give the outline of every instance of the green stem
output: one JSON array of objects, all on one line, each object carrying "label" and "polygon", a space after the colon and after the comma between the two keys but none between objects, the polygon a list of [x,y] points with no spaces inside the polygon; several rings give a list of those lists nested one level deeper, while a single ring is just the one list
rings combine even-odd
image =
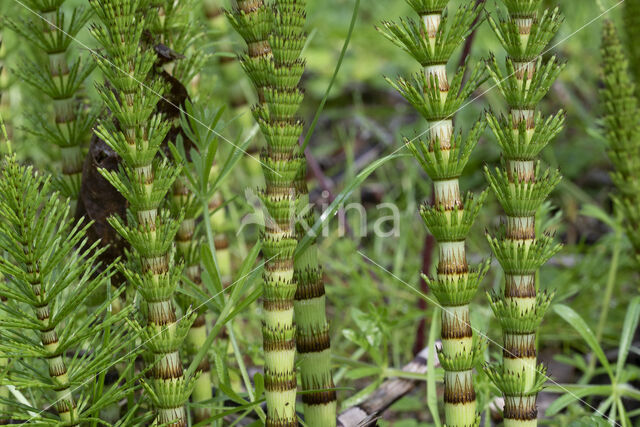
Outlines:
[{"label": "green stem", "polygon": [[[614,238],[614,244],[612,252],[612,256],[606,282],[605,291],[600,314],[596,330],[596,338],[597,342],[600,342],[608,316],[611,301],[616,282],[617,274],[622,243],[622,228],[619,220],[617,222],[618,226],[615,231]],[[585,375],[586,378],[591,378],[593,374],[596,364],[596,357],[592,357],[589,362]]]},{"label": "green stem", "polygon": [[[330,427],[336,425],[337,396],[332,376],[329,327],[326,317],[326,301],[323,273],[318,263],[317,244],[314,242],[302,253],[297,257],[294,266],[295,279],[298,284],[294,306],[297,329],[296,344],[300,360],[300,370],[303,394],[302,399],[304,405],[305,421],[310,427]],[[298,212],[302,212],[310,207],[306,176],[306,167],[302,167],[298,175]],[[301,220],[308,224],[313,224],[315,217],[311,211]],[[305,235],[304,227],[298,230],[299,240]]]}]

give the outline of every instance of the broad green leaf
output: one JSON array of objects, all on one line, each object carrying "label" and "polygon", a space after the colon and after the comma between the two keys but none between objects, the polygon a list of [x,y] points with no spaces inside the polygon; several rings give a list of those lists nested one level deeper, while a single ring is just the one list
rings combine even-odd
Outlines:
[{"label": "broad green leaf", "polygon": [[626,313],[621,335],[619,347],[618,358],[616,368],[616,380],[619,380],[623,370],[633,338],[635,332],[638,326],[640,315],[640,297],[635,297],[630,303]]},{"label": "broad green leaf", "polygon": [[557,304],[553,306],[555,312],[561,317],[579,333],[592,350],[613,381],[614,378],[613,371],[602,348],[598,342],[592,330],[580,316],[580,315],[571,308],[562,304]]}]

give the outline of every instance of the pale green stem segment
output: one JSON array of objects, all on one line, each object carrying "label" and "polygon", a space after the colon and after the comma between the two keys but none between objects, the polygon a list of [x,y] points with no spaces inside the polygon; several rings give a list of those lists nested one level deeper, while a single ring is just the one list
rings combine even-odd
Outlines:
[{"label": "pale green stem segment", "polygon": [[[317,245],[315,242],[295,260],[295,275],[298,285],[294,305],[297,330],[296,343],[300,361],[300,370],[303,393],[302,397],[306,424],[311,427],[331,427],[336,425],[337,398],[331,370],[331,354],[329,328],[326,316],[326,297],[322,270],[319,266]],[[300,225],[298,231],[299,239],[303,236],[307,227],[311,226],[314,222],[313,212],[310,208],[308,190],[306,182],[306,167],[302,167],[298,177],[299,204],[298,208]]]},{"label": "pale green stem segment", "polygon": [[[456,298],[444,297],[438,299],[442,307],[441,321],[441,336],[442,346],[439,350],[439,357],[445,371],[444,382],[444,403],[446,426],[451,427],[469,427],[477,425],[479,419],[476,409],[476,399],[473,381],[473,364],[478,350],[474,343],[469,313],[469,304],[465,301],[457,301],[457,305],[452,304]],[[446,294],[453,295],[471,281],[468,267],[464,240],[448,240],[444,233],[438,240],[439,258],[437,269],[437,282],[432,287],[444,286],[450,289]],[[458,176],[442,180],[434,179],[433,185],[434,197],[434,207],[424,207],[424,211],[443,211],[450,224],[454,215],[463,219],[465,206],[461,196]],[[454,127],[452,117],[428,122],[428,135],[430,150],[438,150],[444,161],[448,161],[451,152]],[[440,93],[439,103],[444,103],[449,95],[449,83],[445,63],[423,67],[427,83],[436,82]],[[436,37],[442,21],[442,13],[435,13],[422,16],[430,46],[436,47]]]},{"label": "pale green stem segment", "polygon": [[[196,218],[191,214],[196,210],[192,207],[193,202],[191,192],[188,186],[186,177],[183,175],[177,178],[173,186],[173,198],[172,203],[178,214],[182,209],[186,212],[175,237],[178,256],[186,264],[185,273],[188,279],[197,285],[201,285],[201,269],[199,261],[199,246],[195,238]],[[204,357],[198,366],[197,371],[200,375],[195,381],[193,392],[191,398],[194,404],[211,400],[213,396],[210,362],[208,357]],[[208,334],[208,328],[205,311],[201,310],[188,332],[186,338],[187,352],[192,358],[206,342]],[[193,411],[194,421],[199,423],[211,417],[211,409],[204,407],[195,407]],[[186,307],[192,303],[186,300],[183,305]]]},{"label": "pale green stem segment", "polygon": [[[41,342],[44,348],[51,356],[47,358],[50,376],[53,380],[56,400],[55,405],[56,410],[62,421],[71,425],[79,425],[76,408],[76,403],[71,392],[71,385],[68,377],[66,364],[58,349],[59,345],[58,335],[55,329],[46,330],[50,320],[50,309],[48,304],[43,306],[34,308],[36,315],[45,328],[40,334]],[[39,275],[34,268],[33,281],[32,287],[35,295],[40,295],[41,288]]]},{"label": "pale green stem segment", "polygon": [[[67,93],[62,97],[53,99],[55,125],[65,145],[61,145],[62,175],[69,193],[71,208],[71,212],[75,212],[80,190],[84,157],[82,143],[75,134],[77,130],[76,122],[78,119],[77,110],[80,105],[81,100],[77,99],[75,93]],[[60,87],[67,87],[70,82],[70,68],[67,59],[67,51],[62,52],[48,53],[49,67],[52,81]],[[52,39],[57,37],[56,33],[63,27],[63,22],[58,22],[58,10],[42,14],[50,24],[44,24],[43,29],[46,38]]]},{"label": "pale green stem segment", "polygon": [[[536,105],[531,99],[541,99],[545,92],[534,84],[537,74],[543,72],[553,77],[560,69],[553,58],[538,71],[539,56],[544,47],[539,40],[532,37],[534,26],[547,26],[535,29],[537,35],[546,32],[552,35],[557,29],[559,19],[555,12],[539,19],[535,6],[540,6],[540,1],[536,0],[527,5],[508,2],[509,15],[502,24],[519,34],[519,39],[501,41],[508,52],[507,63],[515,71],[509,77],[515,88],[503,90],[510,107],[508,118],[498,125],[494,117],[492,129],[504,151],[504,169],[486,174],[506,214],[506,226],[497,238],[490,237],[489,242],[504,271],[505,285],[502,295],[490,294],[491,306],[501,324],[503,332],[503,365],[486,370],[491,379],[504,395],[504,426],[531,427],[537,425],[537,395],[546,380],[545,369],[537,364],[536,332],[543,316],[552,298],[552,294],[537,289],[536,274],[541,265],[560,249],[553,243],[551,237],[537,234],[535,216],[538,208],[559,180],[559,174],[540,173],[536,156],[561,128],[561,120],[537,123],[540,117],[536,112]],[[489,66],[495,80],[499,80],[497,66]],[[500,35],[499,24],[491,21],[495,31]]]},{"label": "pale green stem segment", "polygon": [[[141,7],[147,7],[146,3],[129,0],[92,0],[91,4],[102,25],[92,27],[92,33],[113,58],[96,57],[97,61],[110,83],[121,96],[114,100],[111,87],[100,86],[98,91],[120,125],[116,128],[111,117],[102,121],[95,132],[122,158],[122,168],[116,172],[101,170],[102,175],[127,199],[131,215],[126,222],[116,216],[109,217],[109,222],[131,245],[133,258],[140,261],[122,267],[128,282],[144,297],[145,316],[138,328],[151,360],[144,386],[151,400],[156,416],[155,423],[176,427],[187,427],[187,418],[185,404],[201,374],[185,377],[180,350],[198,314],[189,310],[178,320],[174,304],[175,292],[182,278],[183,266],[175,260],[174,247],[183,252],[186,237],[193,234],[194,218],[189,218],[183,223],[182,213],[176,220],[162,205],[180,173],[172,164],[158,156],[158,152],[173,123],[155,113],[160,94],[148,90],[136,82],[156,82],[152,71],[157,58],[141,38],[144,31],[149,31]],[[132,74],[132,78],[122,78],[121,71],[113,68],[112,63],[121,64]],[[183,181],[178,181],[178,198],[185,197]],[[189,273],[197,275],[197,271],[190,265]],[[182,232],[177,245],[175,241],[178,231]],[[124,49],[121,43],[130,43]],[[163,89],[156,85],[156,91]]]}]

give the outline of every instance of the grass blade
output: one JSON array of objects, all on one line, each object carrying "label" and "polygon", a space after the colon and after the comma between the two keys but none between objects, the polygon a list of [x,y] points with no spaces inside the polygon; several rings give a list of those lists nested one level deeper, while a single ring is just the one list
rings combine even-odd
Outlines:
[{"label": "grass blade", "polygon": [[616,380],[619,380],[625,364],[634,334],[638,326],[640,318],[640,297],[635,297],[630,303],[626,313],[620,340],[618,358],[616,368]]},{"label": "grass blade", "polygon": [[561,317],[579,333],[592,350],[613,381],[614,378],[613,371],[602,348],[598,342],[593,332],[580,315],[571,308],[562,304],[554,305],[554,311]]},{"label": "grass blade", "polygon": [[373,162],[359,173],[335,198],[328,208],[322,213],[311,228],[300,241],[295,252],[296,257],[305,251],[318,235],[318,232],[324,223],[331,218],[340,207],[344,201],[348,199],[354,190],[361,185],[368,176],[381,166],[390,160],[407,156],[406,154],[390,154]]},{"label": "grass blade", "polygon": [[318,120],[323,110],[329,95],[340,69],[346,53],[355,25],[360,4],[360,0],[356,0],[353,11],[351,20],[346,39],[344,43],[335,69],[329,84],[326,90],[322,100],[315,113],[314,118],[306,135],[302,145],[302,150],[305,150],[315,129]]}]

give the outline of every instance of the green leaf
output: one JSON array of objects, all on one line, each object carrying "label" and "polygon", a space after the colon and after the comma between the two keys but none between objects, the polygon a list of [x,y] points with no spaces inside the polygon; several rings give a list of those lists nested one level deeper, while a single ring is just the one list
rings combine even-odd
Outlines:
[{"label": "green leaf", "polygon": [[344,401],[342,404],[342,408],[348,408],[359,404],[363,402],[369,395],[375,391],[382,382],[382,378],[379,378],[357,393]]},{"label": "green leaf", "polygon": [[640,297],[635,297],[630,303],[626,313],[621,335],[616,369],[616,380],[619,380],[624,368],[625,361],[626,361],[631,344],[640,319]]},{"label": "green leaf", "polygon": [[255,400],[259,399],[262,395],[264,391],[264,375],[261,373],[256,373],[253,378],[254,382],[254,390]]},{"label": "green leaf", "polygon": [[440,310],[437,306],[433,312],[428,340],[427,365],[427,405],[437,427],[441,427],[441,422],[438,410],[438,399],[436,390],[435,349],[435,341],[440,319]]},{"label": "green leaf", "polygon": [[245,288],[244,284],[248,282],[248,278],[251,276],[250,272],[253,267],[261,249],[261,243],[259,240],[251,249],[245,258],[237,273],[238,279],[233,284],[233,288],[231,292],[230,300],[235,302],[239,299],[240,295],[244,293]]},{"label": "green leaf", "polygon": [[305,251],[313,242],[318,235],[318,233],[324,223],[332,218],[335,213],[350,196],[354,190],[362,184],[368,177],[372,173],[377,169],[390,160],[410,156],[407,154],[397,154],[393,153],[375,161],[364,169],[350,182],[346,186],[335,198],[328,208],[321,214],[311,228],[300,241],[295,252],[295,257],[297,257]]},{"label": "green leaf", "polygon": [[572,388],[565,394],[554,401],[547,409],[545,413],[546,416],[553,416],[575,401],[580,400],[588,396],[610,396],[613,390],[611,385],[603,385],[599,386],[583,386],[577,389]]},{"label": "green leaf", "polygon": [[601,417],[595,416],[586,416],[576,420],[572,421],[567,427],[607,427],[610,425],[606,420]]},{"label": "green leaf", "polygon": [[355,368],[349,370],[345,376],[350,379],[358,379],[362,378],[381,374],[382,370],[379,366],[368,366],[367,367]]},{"label": "green leaf", "polygon": [[601,208],[593,204],[589,203],[584,205],[580,211],[582,215],[596,219],[609,226],[613,230],[615,231],[620,229],[620,223],[615,217],[610,215]]},{"label": "green leaf", "polygon": [[557,304],[553,306],[554,311],[559,315],[577,331],[593,351],[600,362],[607,372],[613,382],[614,377],[612,369],[602,348],[598,342],[592,330],[580,316],[580,315],[568,306],[561,304]]},{"label": "green leaf", "polygon": [[203,280],[204,284],[212,294],[217,294],[223,291],[223,286],[220,277],[221,277],[212,253],[208,245],[201,245],[201,260],[203,264],[205,272],[210,280]]},{"label": "green leaf", "polygon": [[228,156],[220,172],[214,181],[209,190],[210,193],[215,192],[237,163],[242,158],[242,154],[245,154],[247,148],[258,130],[258,126],[257,125],[252,128],[247,137],[243,142],[238,145],[233,144],[233,150]]}]

